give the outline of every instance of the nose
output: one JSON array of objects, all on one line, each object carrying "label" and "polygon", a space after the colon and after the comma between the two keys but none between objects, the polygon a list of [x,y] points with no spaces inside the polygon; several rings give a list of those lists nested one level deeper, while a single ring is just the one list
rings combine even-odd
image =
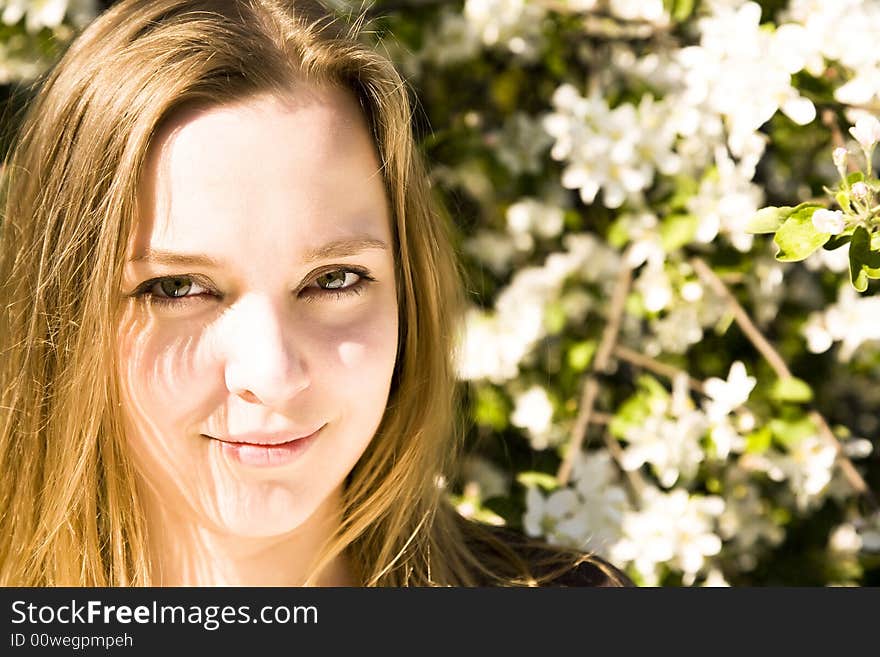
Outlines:
[{"label": "nose", "polygon": [[301,352],[293,348],[294,336],[284,309],[264,297],[254,295],[242,299],[230,312],[224,341],[226,353],[224,372],[226,387],[232,393],[251,403],[259,403],[273,407],[281,406],[309,386],[310,380]]}]

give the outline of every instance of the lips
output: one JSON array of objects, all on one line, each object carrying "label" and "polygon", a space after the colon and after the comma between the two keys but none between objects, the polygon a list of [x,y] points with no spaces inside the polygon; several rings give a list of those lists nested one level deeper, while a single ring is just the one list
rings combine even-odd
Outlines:
[{"label": "lips", "polygon": [[260,433],[254,432],[237,434],[222,438],[215,438],[227,443],[262,446],[276,446],[289,443],[306,438],[316,433],[324,426],[306,432],[286,432]]},{"label": "lips", "polygon": [[287,432],[265,433],[244,433],[234,434],[226,438],[217,438],[206,436],[220,442],[223,452],[237,462],[243,465],[265,468],[285,465],[294,461],[317,439],[325,425],[309,434]]}]

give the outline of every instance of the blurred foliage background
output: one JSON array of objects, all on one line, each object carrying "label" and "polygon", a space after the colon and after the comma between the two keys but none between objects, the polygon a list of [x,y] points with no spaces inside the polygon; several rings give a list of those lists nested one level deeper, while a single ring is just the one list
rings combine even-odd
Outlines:
[{"label": "blurred foliage background", "polygon": [[[460,512],[488,523],[506,524],[548,540],[597,551],[644,585],[877,585],[880,581],[880,541],[878,433],[880,311],[873,281],[860,293],[850,285],[848,243],[815,249],[797,261],[779,261],[777,237],[749,232],[749,222],[761,207],[807,203],[837,211],[825,190],[840,184],[839,160],[874,156],[848,128],[880,114],[880,3],[872,0],[498,0],[333,2],[340,13],[367,11],[375,44],[398,64],[418,105],[412,120],[438,195],[458,227],[472,306],[457,358],[471,426],[464,472],[447,489]],[[87,0],[0,0],[0,74],[4,106],[4,150],[35,82],[74,35],[108,4]]]}]

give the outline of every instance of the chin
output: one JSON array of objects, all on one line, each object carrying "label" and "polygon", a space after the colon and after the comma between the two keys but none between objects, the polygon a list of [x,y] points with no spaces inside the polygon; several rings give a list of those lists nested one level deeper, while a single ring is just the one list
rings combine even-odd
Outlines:
[{"label": "chin", "polygon": [[277,486],[261,494],[248,496],[244,499],[241,495],[218,500],[217,508],[211,513],[213,521],[222,532],[237,536],[255,538],[266,538],[288,534],[302,528],[312,516],[319,505],[317,500],[309,500],[286,489]]}]

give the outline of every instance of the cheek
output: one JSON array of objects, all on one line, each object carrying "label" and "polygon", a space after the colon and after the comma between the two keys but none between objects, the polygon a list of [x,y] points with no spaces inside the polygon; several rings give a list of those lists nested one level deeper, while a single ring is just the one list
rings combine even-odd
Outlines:
[{"label": "cheek", "polygon": [[179,425],[207,410],[210,403],[210,391],[213,384],[206,376],[200,345],[201,341],[200,331],[188,322],[176,322],[172,325],[155,320],[148,322],[132,322],[129,330],[120,343],[120,364],[119,373],[123,394],[131,419],[156,425],[163,430],[159,435],[164,435],[167,427]]}]

